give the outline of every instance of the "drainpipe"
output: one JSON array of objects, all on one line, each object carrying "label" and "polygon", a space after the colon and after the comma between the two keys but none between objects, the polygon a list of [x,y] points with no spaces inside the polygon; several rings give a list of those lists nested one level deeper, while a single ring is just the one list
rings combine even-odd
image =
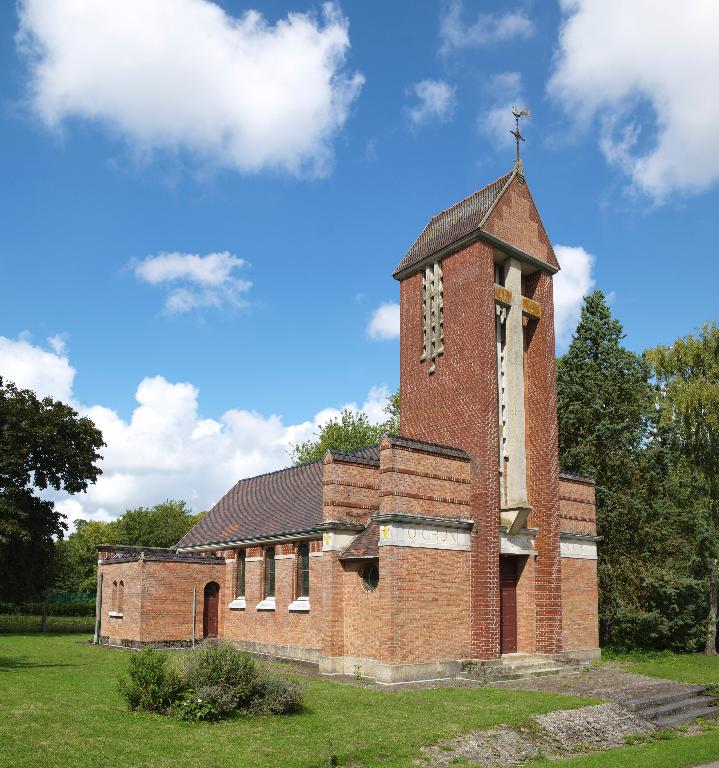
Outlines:
[{"label": "drainpipe", "polygon": [[196,635],[196,599],[197,589],[195,586],[193,589],[192,616],[192,648],[195,649]]},{"label": "drainpipe", "polygon": [[94,639],[94,644],[99,644],[100,640],[102,606],[103,582],[104,573],[100,572],[99,571],[97,581],[96,610],[96,615]]}]

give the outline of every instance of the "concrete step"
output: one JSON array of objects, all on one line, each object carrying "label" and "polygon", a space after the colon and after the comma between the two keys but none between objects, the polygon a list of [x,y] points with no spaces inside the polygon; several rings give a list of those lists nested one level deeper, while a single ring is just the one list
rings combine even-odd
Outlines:
[{"label": "concrete step", "polygon": [[693,696],[700,695],[704,690],[703,686],[697,685],[686,689],[670,691],[671,692],[660,691],[656,691],[649,695],[625,701],[624,706],[633,711],[637,712],[670,703],[683,700]]},{"label": "concrete step", "polygon": [[538,669],[512,672],[512,671],[501,672],[494,678],[494,682],[510,681],[565,674],[575,674],[579,671],[573,668],[569,668],[562,666],[554,666]]},{"label": "concrete step", "polygon": [[719,718],[719,707],[715,706],[702,706],[657,719],[652,722],[660,729],[671,728],[681,725],[689,724],[700,718],[707,720]]},{"label": "concrete step", "polygon": [[654,720],[660,719],[684,712],[687,712],[712,706],[712,700],[708,697],[699,695],[687,697],[656,706],[650,707],[644,709],[636,710],[637,714],[647,719]]},{"label": "concrete step", "polygon": [[539,671],[546,669],[555,668],[559,666],[556,661],[525,661],[527,662],[507,663],[502,665],[500,669],[511,673],[518,672],[528,672]]}]

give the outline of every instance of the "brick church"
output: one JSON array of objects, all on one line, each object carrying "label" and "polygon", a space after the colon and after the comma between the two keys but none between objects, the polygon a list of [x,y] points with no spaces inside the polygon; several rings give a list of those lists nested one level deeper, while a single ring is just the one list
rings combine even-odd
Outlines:
[{"label": "brick church", "polygon": [[172,550],[107,546],[99,548],[97,642],[134,646],[146,643],[186,646],[207,637],[222,637],[251,652],[316,663],[323,674],[361,674],[386,683],[454,677],[469,666],[494,669],[523,654],[559,664],[590,659],[598,656],[597,565],[594,489],[592,480],[562,473],[558,459],[553,277],[560,268],[526,182],[520,161],[512,171],[431,219],[393,273],[401,294],[400,370],[401,434],[353,453],[329,452],[323,460],[239,481]]}]

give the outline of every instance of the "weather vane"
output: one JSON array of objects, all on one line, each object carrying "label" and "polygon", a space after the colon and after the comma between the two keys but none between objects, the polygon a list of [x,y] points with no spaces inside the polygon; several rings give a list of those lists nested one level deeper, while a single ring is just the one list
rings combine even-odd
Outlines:
[{"label": "weather vane", "polygon": [[520,117],[525,117],[529,118],[531,115],[530,110],[526,108],[519,110],[513,106],[512,108],[512,112],[514,116],[516,125],[515,130],[510,130],[510,133],[515,137],[516,143],[516,151],[515,168],[521,173],[524,171],[520,157],[520,141],[525,141],[525,138],[521,134],[519,128],[519,121]]}]

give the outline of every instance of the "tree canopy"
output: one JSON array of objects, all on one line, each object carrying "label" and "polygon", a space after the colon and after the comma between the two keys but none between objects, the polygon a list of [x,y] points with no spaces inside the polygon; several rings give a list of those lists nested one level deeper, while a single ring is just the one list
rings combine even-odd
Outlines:
[{"label": "tree canopy", "polygon": [[683,453],[695,468],[702,473],[710,492],[712,511],[719,515],[719,327],[716,322],[708,322],[696,334],[677,339],[672,346],[660,346],[648,351],[647,355],[653,366],[662,400],[664,422],[676,428]]},{"label": "tree canopy", "polygon": [[48,498],[40,494],[49,490],[77,493],[85,490],[102,474],[97,462],[102,458],[99,451],[104,445],[102,434],[88,417],[80,417],[73,408],[50,397],[39,399],[33,391],[18,388],[0,377],[0,598],[11,600],[29,599],[39,594],[46,585],[52,560],[53,536],[60,536],[67,527],[63,517]]},{"label": "tree canopy", "polygon": [[630,648],[640,647],[697,650],[704,641],[709,565],[706,542],[712,538],[712,525],[706,513],[706,485],[681,450],[677,425],[665,417],[666,402],[653,384],[649,356],[641,356],[623,346],[624,333],[620,322],[613,317],[602,292],[596,291],[585,299],[578,327],[566,354],[558,359],[558,406],[560,461],[562,468],[596,478],[598,532],[602,537],[599,550],[600,617],[603,643]]},{"label": "tree canopy", "polygon": [[93,592],[95,587],[97,556],[97,546],[101,544],[121,544],[146,547],[172,547],[203,517],[204,511],[194,515],[183,500],[168,500],[150,508],[142,507],[128,510],[116,520],[110,522],[75,520],[75,530],[67,539],[56,542],[57,570],[55,589],[67,592]]},{"label": "tree canopy", "polygon": [[379,442],[384,434],[394,435],[399,433],[399,390],[390,399],[384,411],[388,418],[380,424],[372,424],[364,413],[344,409],[339,418],[330,420],[316,433],[314,438],[296,445],[292,449],[292,458],[295,465],[321,460],[329,450],[341,452],[349,452],[370,446]]}]

